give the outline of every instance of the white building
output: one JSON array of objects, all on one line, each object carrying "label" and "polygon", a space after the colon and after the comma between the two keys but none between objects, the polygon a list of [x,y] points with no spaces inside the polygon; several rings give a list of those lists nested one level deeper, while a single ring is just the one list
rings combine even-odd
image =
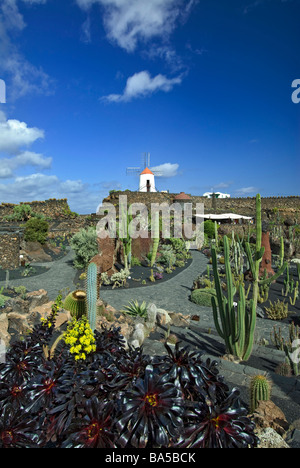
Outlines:
[{"label": "white building", "polygon": [[153,172],[151,172],[151,170],[146,167],[140,174],[139,185],[139,192],[155,192],[157,191],[155,187],[155,180]]},{"label": "white building", "polygon": [[203,197],[210,198],[212,198],[213,193],[214,194],[216,198],[230,198],[230,194],[223,193],[219,192],[205,192],[203,195]]}]

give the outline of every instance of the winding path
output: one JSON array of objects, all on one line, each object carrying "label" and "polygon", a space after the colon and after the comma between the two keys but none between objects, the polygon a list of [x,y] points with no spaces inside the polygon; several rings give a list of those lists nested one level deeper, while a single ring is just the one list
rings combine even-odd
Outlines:
[{"label": "winding path", "polygon": [[[169,311],[182,313],[186,315],[200,315],[201,328],[215,328],[212,311],[211,307],[200,307],[189,300],[192,285],[195,278],[200,274],[206,271],[206,266],[208,262],[207,257],[199,251],[191,251],[192,261],[188,267],[172,278],[161,283],[158,282],[148,287],[144,287],[128,289],[120,288],[121,289],[107,290],[101,289],[100,293],[100,297],[116,309],[120,310],[130,302],[136,300],[140,303],[143,301],[149,303],[153,302],[158,308],[162,308]],[[74,281],[75,273],[73,265],[74,253],[72,249],[68,248],[67,254],[60,259],[53,262],[34,263],[33,265],[49,267],[49,270],[41,275],[8,281],[11,287],[23,285],[30,291],[45,289],[48,293],[49,300],[55,300],[60,291],[68,287],[71,292],[75,289]],[[256,336],[256,340],[263,338],[270,339],[270,332],[274,325],[273,321],[262,319],[257,316]],[[285,324],[281,324],[282,331],[286,335],[288,326]],[[0,288],[5,285],[5,281],[0,281]]]},{"label": "winding path", "polygon": [[[70,247],[66,255],[60,259],[52,262],[40,262],[32,263],[31,266],[42,266],[50,268],[46,272],[36,276],[22,278],[9,281],[9,286],[13,287],[22,285],[26,287],[28,291],[33,291],[41,289],[45,289],[48,293],[49,300],[55,300],[61,289],[68,288],[72,291],[74,290],[74,285],[73,280],[75,275],[73,266],[74,252]],[[0,288],[5,285],[5,281],[0,281]]]}]

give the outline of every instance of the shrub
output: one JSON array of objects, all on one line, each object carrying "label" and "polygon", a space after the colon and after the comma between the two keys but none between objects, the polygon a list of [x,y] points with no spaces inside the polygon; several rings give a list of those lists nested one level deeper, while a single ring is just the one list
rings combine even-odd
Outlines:
[{"label": "shrub", "polygon": [[2,294],[4,288],[3,286],[0,290],[0,308],[3,307],[9,298]]},{"label": "shrub", "polygon": [[163,245],[159,251],[160,255],[159,260],[160,263],[165,264],[166,264],[168,268],[170,268],[175,264],[176,260],[176,254],[173,249],[171,245]]},{"label": "shrub", "polygon": [[36,218],[31,218],[26,222],[25,226],[24,237],[25,241],[38,242],[42,244],[45,244],[48,236],[49,228],[49,224],[44,219]]},{"label": "shrub", "polygon": [[26,221],[30,219],[34,214],[30,205],[26,204],[22,204],[14,207],[13,212],[11,215],[7,215],[2,218],[6,219],[8,221]]},{"label": "shrub", "polygon": [[192,291],[191,296],[191,301],[195,303],[200,306],[212,307],[211,299],[213,295],[216,296],[216,292],[215,289],[211,288],[206,288],[202,289],[196,289]]},{"label": "shrub", "polygon": [[[237,389],[230,390],[219,373],[216,361],[203,361],[201,353],[181,347],[176,343],[174,351],[165,343],[167,354],[153,358],[143,353],[141,348],[126,350],[123,337],[116,328],[102,328],[101,332],[96,331],[93,336],[80,324],[68,330],[65,341],[61,339],[50,357],[43,352],[52,339],[57,311],[53,309],[48,319],[35,327],[32,333],[21,342],[15,342],[6,354],[6,362],[0,365],[1,396],[0,401],[0,448],[50,448],[49,443],[56,448],[193,448],[254,448],[258,441],[254,431],[255,425],[247,415],[247,410],[242,403]],[[82,352],[81,344],[87,347],[87,352]]]},{"label": "shrub", "polygon": [[[214,238],[215,234],[215,225],[213,221],[209,219],[205,221],[204,222],[204,234],[206,234],[209,239],[210,239]],[[220,225],[217,225],[217,229],[219,226]]]},{"label": "shrub", "polygon": [[73,236],[70,242],[70,246],[75,252],[74,266],[79,269],[86,268],[91,259],[98,253],[97,235],[96,231],[94,227],[90,227],[87,229],[82,229]]}]

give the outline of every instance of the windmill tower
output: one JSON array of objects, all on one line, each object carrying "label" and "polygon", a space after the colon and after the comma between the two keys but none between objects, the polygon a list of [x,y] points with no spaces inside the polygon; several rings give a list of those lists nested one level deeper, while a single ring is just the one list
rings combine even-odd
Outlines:
[{"label": "windmill tower", "polygon": [[159,171],[153,171],[149,169],[150,165],[150,153],[144,153],[142,158],[143,164],[143,168],[139,167],[127,167],[126,171],[127,175],[139,175],[139,192],[156,192],[155,183],[155,176],[160,176],[163,174]]}]

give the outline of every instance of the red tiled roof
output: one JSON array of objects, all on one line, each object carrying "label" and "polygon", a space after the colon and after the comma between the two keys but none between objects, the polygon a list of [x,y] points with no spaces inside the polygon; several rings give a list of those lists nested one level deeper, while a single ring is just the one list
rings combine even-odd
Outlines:
[{"label": "red tiled roof", "polygon": [[153,174],[150,169],[146,167],[141,173],[140,175],[145,174],[152,174],[153,176]]},{"label": "red tiled roof", "polygon": [[181,192],[173,198],[176,200],[191,200],[191,197],[183,192]]}]

